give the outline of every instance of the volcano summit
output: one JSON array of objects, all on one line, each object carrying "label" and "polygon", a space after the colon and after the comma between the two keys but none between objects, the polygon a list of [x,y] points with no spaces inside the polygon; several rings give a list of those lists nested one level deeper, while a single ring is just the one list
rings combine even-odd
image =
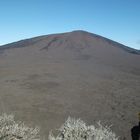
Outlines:
[{"label": "volcano summit", "polygon": [[131,48],[101,36],[83,31],[74,31],[72,32],[64,33],[60,34],[46,35],[24,40],[1,46],[0,49],[0,111],[3,112],[15,114],[19,119],[29,123],[41,126],[43,135],[48,135],[49,130],[56,128],[61,125],[68,116],[79,118],[80,117],[88,123],[91,124],[99,120],[108,124],[113,124],[112,130],[120,136],[130,138],[130,129],[137,121],[136,115],[140,108],[140,51]]}]

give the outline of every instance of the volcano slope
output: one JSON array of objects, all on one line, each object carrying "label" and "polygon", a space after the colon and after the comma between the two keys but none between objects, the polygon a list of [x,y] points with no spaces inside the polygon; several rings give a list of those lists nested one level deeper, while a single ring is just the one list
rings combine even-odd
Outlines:
[{"label": "volcano slope", "polygon": [[89,124],[93,124],[98,121],[101,120],[103,124],[113,124],[112,128],[115,133],[123,138],[130,139],[130,130],[132,126],[136,125],[137,121],[137,114],[140,110],[140,52],[108,39],[94,34],[83,31],[73,31],[73,32],[58,34],[48,35],[20,41],[2,46],[0,48],[0,112],[3,112],[15,114],[16,118],[23,121],[31,125],[37,125],[41,127],[41,136],[47,136],[49,131],[52,129],[58,128],[65,120],[69,116],[82,119]]}]

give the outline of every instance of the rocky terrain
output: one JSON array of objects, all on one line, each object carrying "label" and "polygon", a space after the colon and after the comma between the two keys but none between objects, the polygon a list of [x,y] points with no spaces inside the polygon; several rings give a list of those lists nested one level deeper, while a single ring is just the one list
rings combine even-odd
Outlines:
[{"label": "rocky terrain", "polygon": [[83,31],[74,31],[67,33],[48,35],[33,38],[16,42],[2,46],[0,46],[0,112],[5,112],[11,114],[15,114],[18,120],[22,120],[31,125],[37,125],[41,127],[41,132],[42,136],[48,136],[48,132],[52,129],[58,128],[67,118],[69,116],[82,119],[88,124],[93,124],[100,120],[104,124],[113,124],[112,129],[114,132],[122,138],[130,139],[130,129],[138,123],[137,114],[140,110],[140,51],[128,47],[121,44],[95,34],[90,33]]}]

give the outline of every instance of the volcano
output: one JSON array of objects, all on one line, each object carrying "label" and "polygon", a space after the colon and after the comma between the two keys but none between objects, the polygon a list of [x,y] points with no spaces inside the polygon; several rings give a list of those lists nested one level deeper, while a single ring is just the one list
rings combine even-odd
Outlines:
[{"label": "volcano", "polygon": [[137,124],[137,114],[140,110],[140,51],[95,34],[84,31],[73,31],[71,32],[58,34],[46,35],[20,41],[0,46],[0,111],[3,112],[15,114],[16,117],[21,120],[32,125],[37,125],[41,127],[41,134],[47,137],[49,130],[57,128],[66,120],[68,116],[80,118],[89,124],[93,124],[100,120],[104,124],[113,124],[112,128],[120,137],[130,139],[130,129]]}]

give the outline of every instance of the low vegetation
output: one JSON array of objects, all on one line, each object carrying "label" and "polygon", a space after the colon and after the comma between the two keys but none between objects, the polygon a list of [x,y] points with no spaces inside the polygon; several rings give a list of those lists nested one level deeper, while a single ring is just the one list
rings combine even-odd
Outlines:
[{"label": "low vegetation", "polygon": [[36,128],[31,128],[25,125],[24,123],[20,122],[14,120],[14,116],[12,115],[11,115],[4,114],[0,116],[0,140],[40,140],[39,134],[39,130],[36,126]]},{"label": "low vegetation", "polygon": [[[118,137],[112,131],[110,128],[111,127],[101,125],[101,124],[99,121],[96,128],[94,125],[88,126],[85,123],[85,122],[80,119],[74,119],[69,117],[66,121],[58,130],[58,133],[55,137],[51,131],[48,138],[50,140],[118,140]],[[4,114],[0,116],[0,140],[41,140],[39,134],[39,128],[31,128],[25,125],[24,123],[20,122],[14,120],[14,116],[12,115],[11,115]]]}]

